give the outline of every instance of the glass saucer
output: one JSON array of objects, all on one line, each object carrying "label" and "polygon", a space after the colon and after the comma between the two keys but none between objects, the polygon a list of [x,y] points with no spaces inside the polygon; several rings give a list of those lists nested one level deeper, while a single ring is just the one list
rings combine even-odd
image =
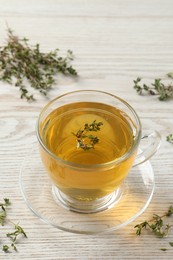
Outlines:
[{"label": "glass saucer", "polygon": [[55,200],[52,191],[52,184],[45,170],[40,157],[37,145],[37,143],[34,143],[30,153],[25,159],[20,172],[20,188],[24,199],[27,205],[34,214],[42,220],[56,228],[73,233],[86,234],[94,234],[111,232],[119,229],[127,225],[143,213],[149,204],[153,195],[154,189],[154,173],[151,165],[149,161],[133,168],[132,169],[124,184],[120,187],[121,191],[121,197],[118,202],[108,209],[97,213],[85,214],[75,212],[68,210]]}]

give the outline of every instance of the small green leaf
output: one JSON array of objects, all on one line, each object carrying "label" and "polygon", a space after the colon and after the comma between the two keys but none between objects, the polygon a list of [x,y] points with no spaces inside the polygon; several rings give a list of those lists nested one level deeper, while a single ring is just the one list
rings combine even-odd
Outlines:
[{"label": "small green leaf", "polygon": [[[168,142],[173,144],[173,134],[169,134],[166,138],[166,139]],[[173,206],[171,211],[172,213],[170,214],[173,214]]]},{"label": "small green leaf", "polygon": [[7,245],[3,245],[3,246],[2,250],[6,253],[9,252],[9,246]]},{"label": "small green leaf", "polygon": [[173,79],[173,72],[171,72],[167,74],[168,77]]},{"label": "small green leaf", "polygon": [[13,243],[12,242],[11,246],[14,250],[15,251],[17,252],[17,248],[15,244]]},{"label": "small green leaf", "polygon": [[4,211],[0,212],[0,223],[3,227],[5,221],[6,215],[6,211],[2,210]]},{"label": "small green leaf", "polygon": [[167,249],[165,248],[160,248],[161,251],[167,251]]},{"label": "small green leaf", "polygon": [[8,198],[4,198],[5,204],[5,206],[9,206],[11,203],[9,199]]}]

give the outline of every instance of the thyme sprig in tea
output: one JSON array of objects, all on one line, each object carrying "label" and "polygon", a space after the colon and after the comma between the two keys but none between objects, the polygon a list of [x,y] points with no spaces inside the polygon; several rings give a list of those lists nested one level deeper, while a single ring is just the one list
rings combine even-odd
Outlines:
[{"label": "thyme sprig in tea", "polygon": [[100,131],[101,127],[104,124],[101,122],[96,122],[96,120],[94,120],[91,124],[85,123],[84,127],[83,129],[79,129],[76,133],[73,133],[74,137],[75,135],[77,139],[77,148],[80,148],[86,151],[86,150],[90,150],[90,149],[94,148],[95,145],[99,142],[99,138],[97,136],[90,134],[87,133],[90,132],[95,132]]},{"label": "thyme sprig in tea", "polygon": [[12,204],[8,198],[4,198],[4,202],[0,203],[1,210],[0,211],[0,224],[2,227],[5,223],[5,222],[9,223],[13,225],[15,230],[13,232],[9,233],[6,234],[6,236],[10,238],[11,241],[9,245],[6,244],[2,246],[2,250],[6,253],[10,252],[12,250],[17,251],[16,242],[17,244],[17,238],[22,235],[23,236],[26,238],[27,238],[27,236],[23,228],[18,224],[13,223],[12,221],[7,219],[7,207]]},{"label": "thyme sprig in tea", "polygon": [[[149,85],[150,84],[143,83],[143,84],[141,83],[142,79],[138,77],[137,79],[133,81],[134,83],[134,88],[137,92],[137,93],[141,95],[144,93],[146,93],[150,95],[157,95],[159,100],[163,101],[167,100],[171,98],[173,98],[173,87],[172,82],[167,83],[167,84],[161,79],[160,78],[154,79],[154,82]],[[168,78],[173,79],[173,73],[169,73],[167,74]]]},{"label": "thyme sprig in tea", "polygon": [[55,75],[60,72],[66,75],[77,76],[77,71],[69,64],[73,59],[73,55],[72,51],[68,50],[66,56],[64,57],[59,56],[58,48],[48,53],[44,53],[40,51],[40,47],[39,43],[34,46],[29,46],[29,40],[25,38],[21,39],[18,36],[14,35],[11,29],[8,29],[7,34],[8,37],[6,45],[0,48],[0,80],[8,83],[13,84],[18,87],[21,94],[20,97],[29,100],[34,100],[34,96],[30,93],[26,86],[26,81],[28,81],[29,85],[33,88],[39,91],[42,95],[47,95],[47,93],[55,82]]}]

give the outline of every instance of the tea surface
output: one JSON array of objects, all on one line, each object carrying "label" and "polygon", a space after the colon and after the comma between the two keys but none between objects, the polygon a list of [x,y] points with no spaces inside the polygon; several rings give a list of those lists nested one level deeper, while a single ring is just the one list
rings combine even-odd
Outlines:
[{"label": "tea surface", "polygon": [[[120,157],[129,150],[133,143],[133,132],[129,122],[131,121],[125,113],[118,109],[104,104],[98,103],[87,102],[85,103],[75,103],[58,108],[49,114],[43,123],[42,138],[45,145],[50,151],[62,159],[68,161],[80,164],[99,164],[108,162]],[[100,131],[90,133],[99,138],[99,142],[94,147],[86,151],[77,146],[77,138],[73,134],[84,127],[85,123],[91,124],[95,120],[97,122],[101,122],[104,124],[100,127]]]}]

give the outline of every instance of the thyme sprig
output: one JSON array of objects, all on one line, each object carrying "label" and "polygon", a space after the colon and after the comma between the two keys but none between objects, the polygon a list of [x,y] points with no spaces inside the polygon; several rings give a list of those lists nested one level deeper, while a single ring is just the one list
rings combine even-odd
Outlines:
[{"label": "thyme sprig", "polygon": [[95,132],[100,131],[101,128],[100,128],[103,124],[104,123],[100,122],[97,123],[95,119],[91,124],[85,123],[84,128],[79,130],[75,133],[71,133],[77,138],[77,148],[80,148],[86,151],[86,150],[90,150],[90,149],[94,148],[95,144],[97,144],[99,142],[99,138],[97,136],[90,134],[87,133],[90,132]]},{"label": "thyme sprig", "polygon": [[167,211],[166,213],[161,216],[157,215],[158,214],[153,214],[153,218],[151,220],[142,222],[142,223],[136,225],[134,228],[136,228],[136,233],[139,237],[141,234],[143,229],[147,229],[147,228],[155,235],[159,237],[164,237],[168,235],[169,231],[173,225],[168,224],[164,225],[164,221],[162,220],[166,217],[169,217],[173,215],[173,206],[170,206]]},{"label": "thyme sprig", "polygon": [[18,36],[14,35],[11,29],[7,29],[7,35],[8,36],[6,45],[0,48],[0,80],[1,80],[10,84],[14,84],[17,88],[18,87],[21,94],[20,97],[29,100],[34,100],[33,94],[30,94],[26,86],[26,81],[28,81],[29,85],[33,88],[39,91],[42,95],[47,95],[47,93],[55,82],[55,75],[60,72],[66,75],[76,76],[77,74],[76,70],[69,64],[73,59],[73,55],[72,51],[68,50],[66,57],[59,56],[58,48],[48,53],[44,53],[40,51],[40,47],[39,43],[34,46],[29,46],[29,40],[25,38],[21,39]]},{"label": "thyme sprig", "polygon": [[[134,83],[134,89],[136,89],[137,93],[141,95],[144,93],[146,93],[150,95],[157,95],[159,100],[163,101],[167,100],[171,98],[173,98],[173,87],[172,82],[171,82],[166,85],[163,81],[162,79],[158,78],[154,80],[154,82],[150,85],[143,83],[142,85],[141,81],[142,79],[138,77],[137,79],[133,81]],[[168,73],[167,76],[168,78],[173,79],[173,73]]]},{"label": "thyme sprig", "polygon": [[11,243],[8,245],[4,245],[2,246],[2,250],[6,253],[10,252],[10,250],[12,250],[17,251],[16,242],[17,242],[17,238],[22,235],[23,236],[26,238],[27,238],[27,236],[23,228],[18,224],[16,224],[9,220],[7,220],[7,207],[12,204],[8,198],[4,198],[4,202],[0,203],[1,210],[0,213],[0,224],[3,226],[5,222],[7,222],[13,225],[15,230],[13,232],[9,233],[8,233],[5,235],[11,239]]}]

